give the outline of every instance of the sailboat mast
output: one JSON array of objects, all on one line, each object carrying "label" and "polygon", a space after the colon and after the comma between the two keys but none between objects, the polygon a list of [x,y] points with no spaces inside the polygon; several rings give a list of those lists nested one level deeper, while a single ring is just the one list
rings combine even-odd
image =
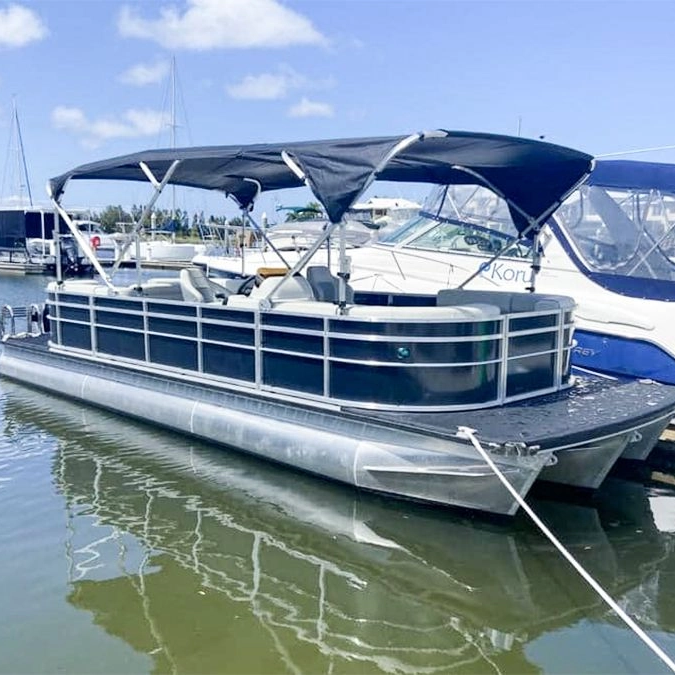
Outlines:
[{"label": "sailboat mast", "polygon": [[[29,201],[29,206],[33,206],[32,194],[25,155],[16,101],[15,99],[13,102],[13,109],[14,121],[17,137],[18,155],[17,160],[20,164],[19,168],[19,177],[23,173]],[[22,181],[19,181],[20,188],[20,192],[19,196],[22,197],[21,190]]]},{"label": "sailboat mast", "polygon": [[[175,56],[172,56],[171,65],[171,148],[175,150],[176,144],[176,67]],[[172,217],[174,220],[176,216],[175,199],[175,185],[172,185]]]},{"label": "sailboat mast", "polygon": [[[20,205],[24,205],[24,188],[27,192],[29,206],[33,206],[32,194],[18,113],[16,98],[12,100],[12,115],[7,155],[2,182],[2,187],[0,197],[12,197],[18,199]],[[4,191],[6,187],[17,192],[10,195],[5,195]]]}]

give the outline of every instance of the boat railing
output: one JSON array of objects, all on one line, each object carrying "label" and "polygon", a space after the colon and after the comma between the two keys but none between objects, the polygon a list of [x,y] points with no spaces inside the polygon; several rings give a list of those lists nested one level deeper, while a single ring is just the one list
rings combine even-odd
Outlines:
[{"label": "boat railing", "polygon": [[[28,306],[14,307],[5,304],[0,311],[0,338],[3,342],[9,338],[17,337],[38,336],[43,334],[42,315],[42,310],[40,306],[36,304],[32,304]],[[22,320],[24,321],[25,330],[22,331],[18,323]]]},{"label": "boat railing", "polygon": [[573,327],[572,311],[569,305],[550,302],[539,310],[534,303],[529,311],[506,311],[496,305],[478,301],[454,306],[416,307],[379,307],[353,306],[340,316],[335,305],[316,301],[296,302],[267,311],[262,308],[192,303],[131,296],[110,296],[52,290],[48,300],[52,350],[82,353],[111,362],[118,361],[215,384],[236,385],[264,392],[307,398],[328,405],[360,408],[440,411],[487,407],[562,389],[570,385],[570,355]]}]

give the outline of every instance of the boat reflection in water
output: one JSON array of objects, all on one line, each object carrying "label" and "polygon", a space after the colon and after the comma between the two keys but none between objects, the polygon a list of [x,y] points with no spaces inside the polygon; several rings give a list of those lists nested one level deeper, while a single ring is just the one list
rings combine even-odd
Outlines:
[{"label": "boat reflection in water", "polygon": [[[97,625],[152,658],[157,672],[376,672],[403,673],[551,671],[575,657],[580,668],[597,663],[597,644],[609,652],[602,672],[658,671],[661,666],[632,633],[618,629],[609,611],[545,539],[520,516],[510,523],[462,518],[457,512],[368,495],[161,431],[5,381],[7,424],[35,424],[59,440],[53,468],[55,484],[65,499],[68,516],[66,545],[71,605],[91,612]],[[659,597],[659,569],[672,566],[669,536],[658,530],[642,485],[609,479],[594,499],[593,506],[538,501],[534,506],[570,550],[613,596],[641,609],[637,618],[649,629],[672,631],[671,610]],[[582,626],[584,633],[572,656],[563,651],[565,629]],[[667,629],[659,615],[665,606]]]}]

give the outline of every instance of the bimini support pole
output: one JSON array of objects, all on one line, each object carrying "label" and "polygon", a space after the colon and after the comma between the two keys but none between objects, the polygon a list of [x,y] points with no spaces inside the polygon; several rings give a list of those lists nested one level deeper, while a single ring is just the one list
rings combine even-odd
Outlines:
[{"label": "bimini support pole", "polygon": [[181,160],[174,160],[167,171],[161,182],[157,180],[148,166],[143,162],[139,163],[140,168],[147,177],[155,190],[154,194],[144,209],[138,221],[135,223],[119,253],[110,273],[110,278],[112,278],[119,268],[124,256],[140,231],[145,222],[148,218],[156,202],[166,185],[173,175]]},{"label": "bimini support pole", "polygon": [[[114,289],[111,279],[106,273],[91,246],[76,226],[68,213],[63,208],[57,200],[52,197],[50,198],[59,216],[61,216],[65,222],[78,245],[85,254],[103,280],[110,289]],[[57,254],[59,262],[57,263],[60,267],[60,238]],[[58,229],[58,221],[54,226]]]},{"label": "bimini support pole", "polygon": [[526,291],[534,293],[536,289],[536,278],[541,269],[542,249],[540,243],[540,233],[537,229],[534,234],[532,246],[532,256],[530,280],[530,285],[526,287]]},{"label": "bimini support pole", "polygon": [[[345,229],[342,217],[338,222],[331,221],[323,233],[305,254],[270,293],[274,292],[286,279],[301,271],[322,245],[329,239],[336,227],[340,226],[340,240],[339,245],[340,257],[338,270],[339,283],[338,294],[340,310],[343,310],[346,304],[347,285],[350,274],[350,262],[346,255]],[[431,131],[412,134],[404,138],[391,148],[373,170],[354,197],[350,205],[356,202],[372,183],[378,175],[395,156],[411,145],[427,137],[445,137],[449,133],[442,131]],[[305,173],[293,158],[286,151],[282,151],[281,156],[284,162],[303,183],[312,189]]]},{"label": "bimini support pole", "polygon": [[[470,168],[459,165],[452,165],[453,169],[467,173],[476,178],[485,186],[506,202],[511,208],[519,213],[528,223],[527,227],[520,233],[516,243],[521,242],[533,229],[537,234],[537,228],[548,219],[567,197],[584,182],[594,167],[595,159],[591,163],[590,171],[586,173],[557,201],[536,219],[529,215],[515,203],[509,199],[489,181],[478,172]],[[535,236],[535,246],[531,268],[530,286],[525,289],[534,293],[536,282],[536,275],[540,270],[541,252],[539,248],[538,237]],[[507,249],[507,244],[486,262],[481,263],[476,271],[461,283],[457,288],[462,289],[495,261],[500,258]]]},{"label": "bimini support pole", "polygon": [[478,440],[473,429],[459,425],[458,430],[460,437],[470,441],[473,446],[511,495],[539,529],[591,587],[663,663],[669,668],[671,672],[675,673],[675,663],[646,633],[611,597],[572,555],[555,536],[531,508],[499,469]]},{"label": "bimini support pole", "polygon": [[61,256],[61,243],[59,227],[59,213],[57,209],[54,210],[54,227],[52,236],[54,243],[55,266],[56,278],[57,283],[60,287],[63,283],[63,274]]},{"label": "bimini support pole", "polygon": [[[453,169],[467,173],[476,178],[484,185],[507,203],[508,206],[517,212],[525,219],[528,224],[524,230],[520,232],[516,242],[520,242],[532,231],[537,232],[537,227],[561,204],[558,202],[538,218],[534,218],[527,213],[514,202],[508,198],[488,180],[478,172],[470,168],[459,165],[452,165]],[[506,245],[486,262],[480,264],[477,270],[464,280],[457,288],[461,289],[465,286],[496,260],[501,257],[507,247]],[[534,292],[536,281],[536,275],[539,270],[539,264],[533,262],[531,267],[532,271],[530,281],[530,286],[526,289]],[[535,235],[535,249],[538,245],[537,239]]]},{"label": "bimini support pole", "polygon": [[[253,183],[256,187],[256,193],[247,207],[241,206],[242,214],[245,223],[248,221],[255,230],[278,257],[287,269],[291,267],[284,257],[267,236],[266,232],[256,222],[251,215],[255,202],[262,191],[262,187],[259,181],[249,178],[244,178],[243,181]],[[242,262],[242,274],[244,274],[244,270],[243,261]]]},{"label": "bimini support pole", "polygon": [[[301,271],[310,260],[329,237],[338,223],[331,222],[321,235],[298,261],[292,268],[290,266],[285,276],[281,278],[277,284],[266,294],[268,297],[274,294],[285,281]],[[282,151],[281,155],[282,159],[298,178],[306,184],[308,184],[304,173],[302,170],[286,151]]]}]

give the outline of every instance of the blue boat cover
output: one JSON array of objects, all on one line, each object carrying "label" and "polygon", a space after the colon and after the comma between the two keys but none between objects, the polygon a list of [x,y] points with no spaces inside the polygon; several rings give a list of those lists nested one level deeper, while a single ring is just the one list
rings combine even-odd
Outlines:
[{"label": "blue boat cover", "polygon": [[593,171],[587,179],[587,184],[611,188],[630,188],[647,190],[654,189],[669,192],[675,192],[675,165],[662,163],[627,160],[598,160]]},{"label": "blue boat cover", "polygon": [[[417,134],[417,141],[398,152],[383,168],[384,159],[408,136],[361,138],[233,146],[219,146],[150,150],[80,166],[51,180],[49,186],[51,198],[59,200],[68,180],[85,179],[148,181],[139,164],[146,164],[160,181],[174,160],[181,161],[171,179],[170,184],[218,190],[232,196],[243,207],[250,206],[257,193],[255,180],[263,191],[300,187],[305,183],[283,162],[282,152],[287,153],[303,171],[308,184],[332,221],[337,223],[374,177],[379,180],[436,184],[481,184],[496,191],[533,219],[538,220],[561,201],[592,168],[592,156],[571,149],[528,139],[481,133],[443,131]],[[521,231],[528,225],[527,219],[512,210],[514,220]]]}]

